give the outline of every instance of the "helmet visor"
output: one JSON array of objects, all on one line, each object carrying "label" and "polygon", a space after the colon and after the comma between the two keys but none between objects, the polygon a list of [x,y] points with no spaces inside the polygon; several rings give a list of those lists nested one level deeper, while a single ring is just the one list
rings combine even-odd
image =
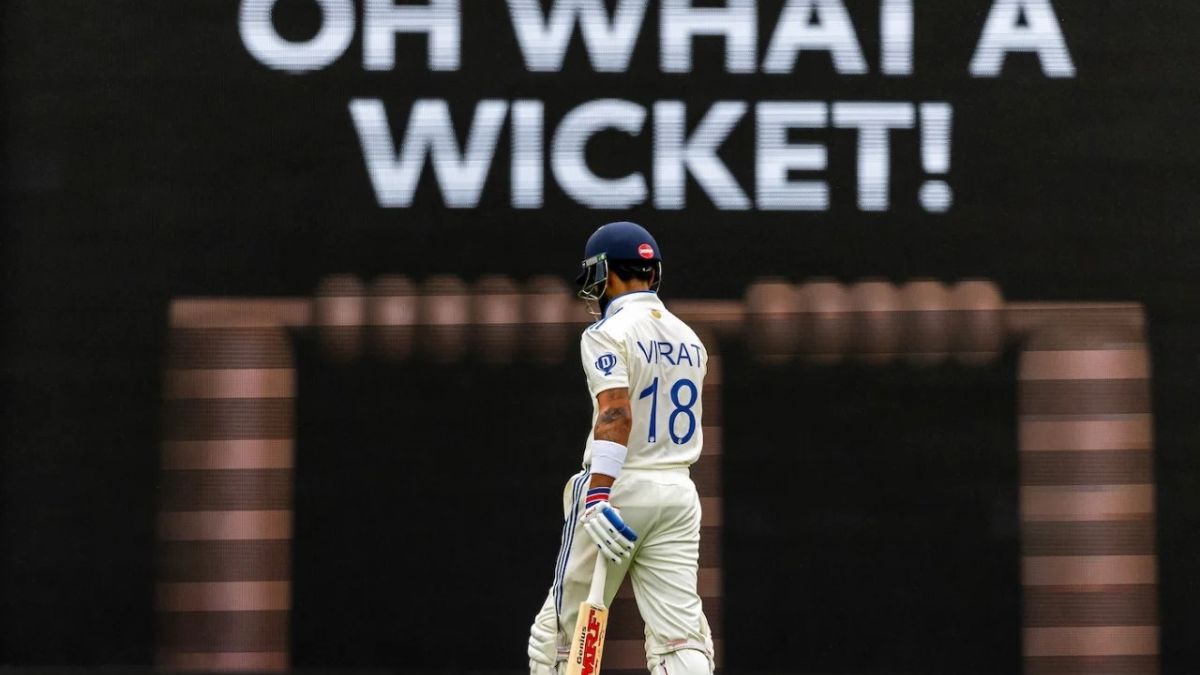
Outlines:
[{"label": "helmet visor", "polygon": [[581,287],[577,294],[580,299],[598,301],[603,297],[607,283],[608,273],[607,254],[601,253],[584,260],[581,264],[581,270],[575,282]]}]

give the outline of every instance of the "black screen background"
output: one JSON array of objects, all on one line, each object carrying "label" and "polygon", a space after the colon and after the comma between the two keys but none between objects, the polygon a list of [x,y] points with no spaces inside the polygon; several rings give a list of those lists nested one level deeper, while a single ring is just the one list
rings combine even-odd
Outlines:
[{"label": "black screen background", "polygon": [[[914,78],[890,79],[877,75],[876,3],[849,3],[873,74],[837,77],[825,55],[803,55],[792,76],[725,75],[720,40],[699,40],[693,75],[665,77],[658,72],[652,11],[627,75],[592,75],[578,41],[567,55],[566,76],[525,73],[501,5],[471,6],[460,73],[428,73],[423,38],[400,39],[394,73],[363,72],[360,37],[330,69],[298,78],[267,70],[247,55],[238,38],[233,0],[175,0],[170,3],[57,3],[11,0],[3,8],[4,146],[3,334],[4,376],[3,536],[4,662],[16,664],[143,664],[152,661],[152,553],[166,303],[179,295],[304,295],[328,272],[483,275],[571,274],[584,236],[599,223],[619,217],[640,219],[655,230],[668,258],[670,297],[737,297],[759,275],[911,278],[990,277],[1014,300],[1135,300],[1148,306],[1154,366],[1164,671],[1190,674],[1200,661],[1192,636],[1200,622],[1200,589],[1194,580],[1200,548],[1192,534],[1200,512],[1195,405],[1200,379],[1197,264],[1200,260],[1197,145],[1196,26],[1200,8],[1176,1],[1055,2],[1079,75],[1073,80],[1046,80],[1032,55],[1011,55],[999,80],[970,80],[966,68],[988,3],[975,1],[918,9]],[[516,212],[509,207],[505,162],[498,158],[478,210],[444,210],[427,172],[411,210],[383,210],[376,206],[345,104],[356,95],[382,97],[397,120],[417,96],[446,98],[461,121],[483,96],[543,98],[551,121],[582,101],[612,95],[640,102],[683,97],[698,115],[714,100],[950,100],[955,106],[951,212],[933,217],[915,206],[920,175],[915,135],[893,141],[892,211],[871,215],[854,209],[854,133],[828,131],[832,211],[818,214],[713,211],[694,184],[685,211],[591,212],[576,206],[548,180],[545,209]],[[608,138],[588,151],[598,172],[650,162],[646,139]],[[752,131],[742,125],[721,153],[745,188],[752,186]],[[282,33],[303,37],[314,16],[298,3],[277,13]],[[777,11],[763,2],[760,51]]]}]

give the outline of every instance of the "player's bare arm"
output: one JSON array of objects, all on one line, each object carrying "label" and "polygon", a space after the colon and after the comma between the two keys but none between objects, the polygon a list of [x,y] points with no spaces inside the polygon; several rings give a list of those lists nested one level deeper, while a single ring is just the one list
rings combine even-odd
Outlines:
[{"label": "player's bare arm", "polygon": [[618,454],[622,461],[628,444],[633,420],[628,387],[619,387],[600,392],[597,396],[597,421],[593,431],[594,453],[604,453],[609,461],[594,463],[587,492],[587,509],[581,519],[584,528],[596,542],[602,554],[612,562],[618,564],[628,558],[638,536],[621,519],[618,510],[608,503],[612,487],[620,471],[620,462],[613,459]]},{"label": "player's bare arm", "polygon": [[[608,441],[627,446],[632,426],[632,412],[627,388],[615,388],[600,393],[597,397],[599,413],[593,436],[597,440]],[[611,488],[616,477],[600,473],[593,473],[590,479],[589,492],[594,488]]]},{"label": "player's bare arm", "polygon": [[632,427],[632,413],[628,389],[623,387],[603,391],[597,397],[599,413],[593,436],[598,440],[605,440],[627,446]]}]

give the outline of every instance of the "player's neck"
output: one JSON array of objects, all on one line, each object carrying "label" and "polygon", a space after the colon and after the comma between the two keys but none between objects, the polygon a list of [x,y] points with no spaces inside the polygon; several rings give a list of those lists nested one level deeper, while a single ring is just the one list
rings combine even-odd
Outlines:
[{"label": "player's neck", "polygon": [[610,308],[614,303],[623,302],[631,296],[636,296],[653,293],[653,291],[647,287],[635,287],[619,292],[614,292],[609,294],[605,306]]},{"label": "player's neck", "polygon": [[603,307],[603,317],[607,318],[622,307],[629,301],[635,298],[642,297],[654,297],[654,291],[646,287],[631,289],[619,294],[613,293],[608,295]]},{"label": "player's neck", "polygon": [[607,286],[608,301],[610,302],[622,296],[637,292],[645,292],[650,291],[650,283],[639,279],[631,279],[627,282],[614,274],[610,276]]}]

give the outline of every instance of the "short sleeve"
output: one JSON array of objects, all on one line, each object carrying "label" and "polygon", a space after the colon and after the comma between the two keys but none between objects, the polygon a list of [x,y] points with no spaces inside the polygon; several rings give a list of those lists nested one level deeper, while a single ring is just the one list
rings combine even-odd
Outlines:
[{"label": "short sleeve", "polygon": [[589,391],[593,397],[606,390],[629,387],[628,360],[624,345],[606,333],[595,329],[584,330],[581,340],[581,349],[582,365],[588,381]]}]

